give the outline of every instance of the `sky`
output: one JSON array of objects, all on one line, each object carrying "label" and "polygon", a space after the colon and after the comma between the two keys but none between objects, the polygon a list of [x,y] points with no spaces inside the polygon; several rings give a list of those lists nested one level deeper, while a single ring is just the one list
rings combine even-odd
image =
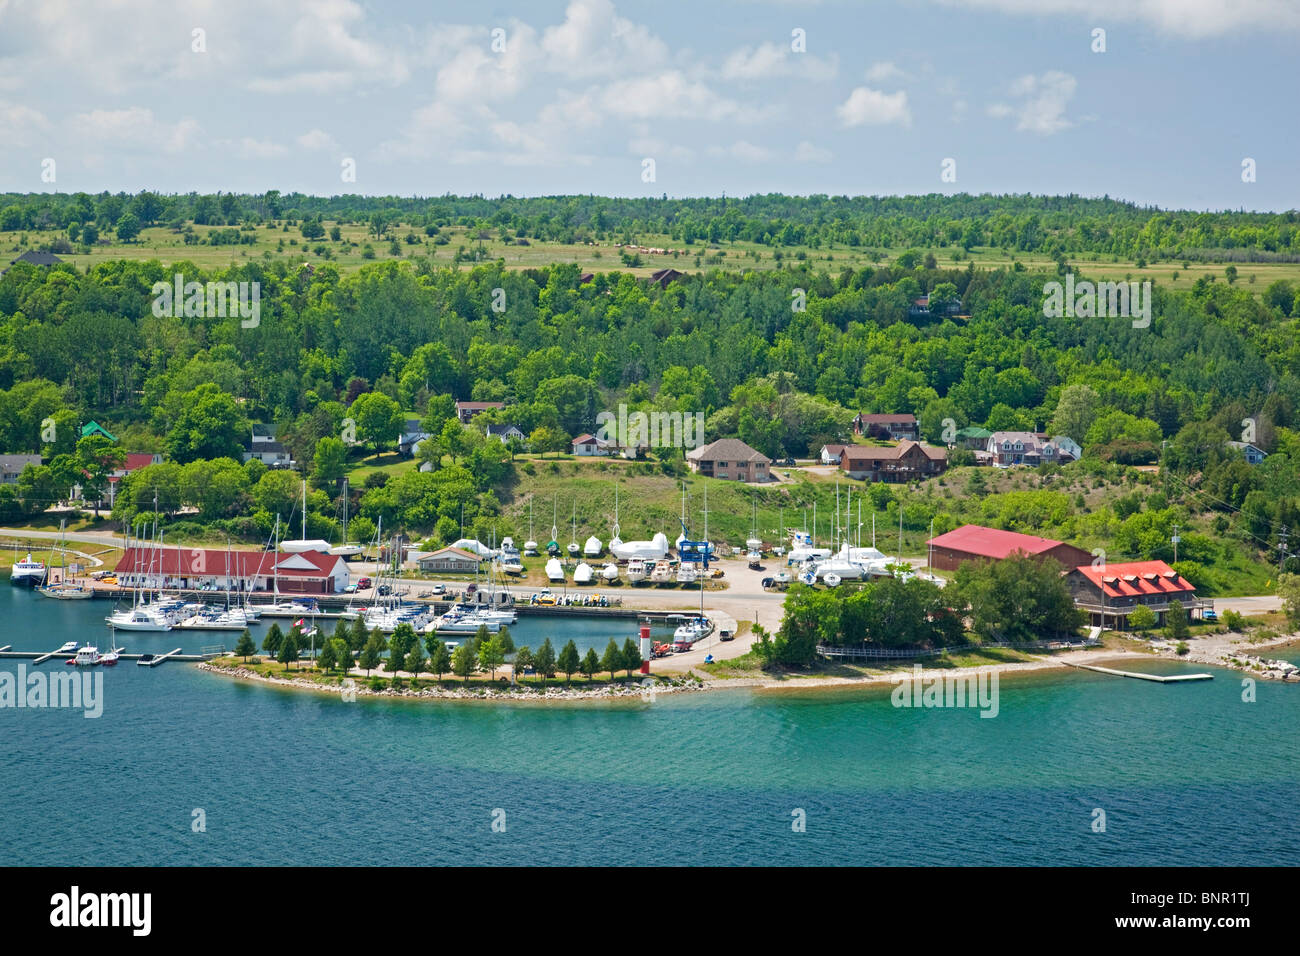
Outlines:
[{"label": "sky", "polygon": [[0,0],[0,191],[306,192],[315,194],[660,195],[1011,193],[1104,195],[1167,208],[1280,210],[1297,209],[1300,0],[641,0],[449,0],[435,3],[314,0]]}]

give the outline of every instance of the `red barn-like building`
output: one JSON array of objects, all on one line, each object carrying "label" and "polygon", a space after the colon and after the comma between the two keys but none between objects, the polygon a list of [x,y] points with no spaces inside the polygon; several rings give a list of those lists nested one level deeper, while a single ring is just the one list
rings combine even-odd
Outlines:
[{"label": "red barn-like building", "polygon": [[1030,556],[1056,560],[1065,568],[1071,568],[1092,560],[1091,553],[1079,547],[1051,539],[998,529],[974,525],[965,525],[929,540],[931,559],[934,567],[943,570],[954,570],[967,561],[978,560],[1003,560],[1018,551]]}]

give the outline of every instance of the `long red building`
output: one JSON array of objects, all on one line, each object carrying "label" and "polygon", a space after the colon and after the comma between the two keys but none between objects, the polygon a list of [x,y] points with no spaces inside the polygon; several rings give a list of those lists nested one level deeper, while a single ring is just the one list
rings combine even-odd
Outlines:
[{"label": "long red building", "polygon": [[130,547],[125,551],[115,571],[119,584],[129,587],[196,589],[211,584],[222,590],[280,591],[290,593],[328,594],[343,592],[349,581],[349,571],[342,557],[318,551],[294,553],[269,553],[261,551],[233,551],[169,546],[164,548]]}]

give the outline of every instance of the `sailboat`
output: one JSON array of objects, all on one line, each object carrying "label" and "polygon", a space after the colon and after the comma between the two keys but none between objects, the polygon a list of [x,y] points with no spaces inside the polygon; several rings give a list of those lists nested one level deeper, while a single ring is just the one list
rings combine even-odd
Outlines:
[{"label": "sailboat", "polygon": [[[112,629],[157,632],[171,631],[177,622],[177,615],[167,606],[149,602],[146,598],[146,588],[154,567],[154,560],[158,550],[151,541],[148,563],[142,569],[140,549],[137,544],[134,555],[135,566],[131,569],[133,581],[132,605],[130,609],[117,609],[104,619]],[[154,504],[155,538],[156,536],[157,495]]]},{"label": "sailboat", "polygon": [[307,539],[307,530],[306,481],[302,479],[302,538],[295,540],[287,540],[280,543],[280,549],[285,553],[297,553],[315,551],[327,553],[331,550],[330,542],[320,539]]},{"label": "sailboat", "polygon": [[574,573],[574,583],[580,585],[586,585],[591,583],[594,576],[594,572],[592,568],[586,561],[582,561],[577,566]]},{"label": "sailboat", "polygon": [[55,581],[38,586],[37,591],[45,597],[61,600],[81,600],[93,598],[93,591],[89,588],[68,581],[66,575],[67,570],[66,555],[66,536],[65,531],[66,519],[61,519],[60,524],[59,554],[60,558],[59,573]]},{"label": "sailboat", "polygon": [[538,543],[533,539],[533,500],[530,495],[529,502],[529,536],[524,545],[524,556],[537,556]]},{"label": "sailboat", "polygon": [[761,551],[763,543],[757,531],[756,497],[753,501],[753,514],[751,531],[751,535],[746,541],[746,546],[749,551]]},{"label": "sailboat", "polygon": [[610,562],[605,565],[600,573],[601,578],[608,582],[613,582],[618,580],[619,576],[619,570],[617,564]]},{"label": "sailboat", "polygon": [[555,557],[551,557],[546,563],[545,570],[548,580],[555,582],[563,582],[565,578],[563,567],[559,559]]},{"label": "sailboat", "polygon": [[345,476],[343,480],[342,509],[342,543],[338,546],[330,548],[329,553],[347,559],[361,554],[363,549],[359,544],[349,544],[347,531],[348,523],[348,507],[349,499],[348,480]]},{"label": "sailboat", "polygon": [[573,503],[573,524],[572,537],[567,549],[570,556],[575,557],[579,554],[580,548],[576,540],[576,498]]},{"label": "sailboat", "polygon": [[556,510],[557,506],[557,501],[553,497],[553,524],[551,530],[551,538],[547,545],[546,549],[548,554],[553,556],[559,553],[560,549],[558,543],[557,514]]}]

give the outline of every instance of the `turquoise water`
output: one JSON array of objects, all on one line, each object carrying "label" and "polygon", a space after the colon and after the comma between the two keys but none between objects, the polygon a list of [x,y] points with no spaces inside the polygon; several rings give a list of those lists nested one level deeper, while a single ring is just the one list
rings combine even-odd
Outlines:
[{"label": "turquoise water", "polygon": [[[975,711],[891,707],[888,689],[663,695],[652,701],[564,705],[357,701],[242,684],[172,663],[151,670],[127,664],[105,671],[105,710],[97,721],[73,711],[0,709],[0,864],[526,864],[1295,864],[1298,842],[1300,687],[1259,683],[1257,703],[1242,703],[1239,675],[1218,670],[1214,681],[1160,686],[1084,672],[1054,672],[1001,681],[999,716],[982,720]],[[72,638],[106,641],[105,602],[60,603],[7,587],[0,591],[0,644],[46,650]],[[516,643],[621,640],[632,628],[595,622],[520,621]],[[212,635],[127,635],[132,652],[213,643]],[[1091,832],[1094,807],[1107,813],[1106,833]],[[197,807],[205,811],[206,833],[190,828]],[[1187,672],[1180,664],[1150,662],[1148,669]],[[791,829],[796,809],[806,816],[806,832]],[[505,833],[491,829],[497,809],[504,811]]]}]

